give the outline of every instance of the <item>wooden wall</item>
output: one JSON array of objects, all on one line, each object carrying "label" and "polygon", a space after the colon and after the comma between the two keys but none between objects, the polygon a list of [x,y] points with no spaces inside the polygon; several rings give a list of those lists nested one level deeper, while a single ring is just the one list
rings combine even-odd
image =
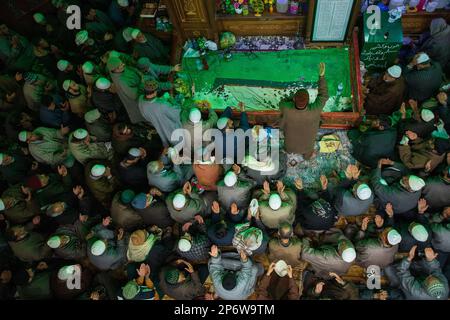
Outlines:
[{"label": "wooden wall", "polygon": [[5,23],[11,28],[20,33],[25,35],[28,33],[27,31],[32,29],[34,22],[32,17],[34,13],[38,11],[45,12],[54,12],[55,9],[53,7],[50,0],[0,0],[0,19],[1,23]]},{"label": "wooden wall", "polygon": [[417,36],[424,32],[429,31],[429,27],[432,20],[441,17],[445,19],[450,24],[450,11],[446,10],[439,10],[432,13],[423,12],[417,13],[408,13],[403,16],[402,19],[403,32],[405,36]]}]

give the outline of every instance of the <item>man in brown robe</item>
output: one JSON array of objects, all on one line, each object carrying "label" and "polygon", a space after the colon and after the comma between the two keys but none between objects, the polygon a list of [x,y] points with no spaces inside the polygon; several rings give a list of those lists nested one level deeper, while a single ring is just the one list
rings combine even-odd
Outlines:
[{"label": "man in brown robe", "polygon": [[315,140],[320,123],[321,112],[328,99],[328,92],[327,83],[325,79],[325,64],[320,62],[319,69],[319,83],[318,96],[314,103],[309,104],[309,95],[306,89],[299,90],[295,95],[293,101],[280,102],[281,118],[280,129],[284,131],[285,141],[285,148],[287,153],[293,153],[303,155],[304,159],[310,159],[314,152],[314,146]]},{"label": "man in brown robe", "polygon": [[367,90],[367,94],[364,106],[365,111],[367,115],[390,115],[401,106],[404,99],[406,86],[404,79],[401,75],[401,67],[394,65],[388,69],[382,76],[372,79],[369,83],[366,89]]}]

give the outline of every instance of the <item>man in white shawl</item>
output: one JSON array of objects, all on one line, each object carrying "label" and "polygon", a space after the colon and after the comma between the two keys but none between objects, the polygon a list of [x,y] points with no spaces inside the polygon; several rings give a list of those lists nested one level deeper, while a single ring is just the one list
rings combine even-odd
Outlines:
[{"label": "man in white shawl", "polygon": [[145,230],[136,230],[131,234],[128,246],[127,257],[128,261],[133,262],[141,262],[145,261],[149,253],[153,247],[156,242],[161,239],[161,232],[157,235],[150,233]]}]

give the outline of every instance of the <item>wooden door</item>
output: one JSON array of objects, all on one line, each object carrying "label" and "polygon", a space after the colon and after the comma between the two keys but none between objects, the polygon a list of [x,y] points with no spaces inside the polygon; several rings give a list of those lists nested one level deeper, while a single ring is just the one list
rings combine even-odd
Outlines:
[{"label": "wooden door", "polygon": [[183,41],[192,38],[203,36],[209,39],[214,39],[216,34],[215,31],[215,22],[211,21],[209,11],[207,0],[172,0],[168,2],[168,6],[179,33]]}]

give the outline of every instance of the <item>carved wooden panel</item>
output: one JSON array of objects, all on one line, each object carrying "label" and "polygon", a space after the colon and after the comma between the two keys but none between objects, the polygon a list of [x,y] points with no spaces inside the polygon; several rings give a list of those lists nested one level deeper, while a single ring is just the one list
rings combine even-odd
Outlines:
[{"label": "carved wooden panel", "polygon": [[212,35],[209,28],[201,28],[196,27],[192,28],[183,28],[183,33],[186,39],[187,38],[195,38],[203,36],[204,37],[208,38],[212,38],[214,36]]},{"label": "carved wooden panel", "polygon": [[304,25],[305,19],[279,20],[260,21],[254,20],[227,20],[223,19],[225,20],[218,21],[218,26],[219,32],[224,31],[230,31],[237,35],[246,35],[255,36],[264,35],[268,36],[273,35],[295,35],[299,30],[302,35],[305,27]]},{"label": "carved wooden panel", "polygon": [[441,17],[445,19],[449,22],[450,20],[450,13],[443,11],[438,12],[440,13],[431,13],[411,14],[407,14],[402,17],[403,34],[408,35],[417,35],[427,31],[429,31],[430,24],[433,19]]},{"label": "carved wooden panel", "polygon": [[172,0],[174,6],[178,21],[183,24],[186,23],[208,23],[208,15],[205,7],[202,0]]}]

